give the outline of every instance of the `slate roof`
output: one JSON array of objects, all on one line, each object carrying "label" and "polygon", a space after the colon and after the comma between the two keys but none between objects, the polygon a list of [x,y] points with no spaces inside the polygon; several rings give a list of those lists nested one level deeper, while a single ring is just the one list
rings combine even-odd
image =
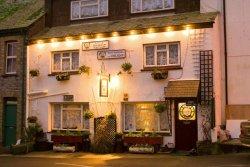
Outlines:
[{"label": "slate roof", "polygon": [[191,97],[197,97],[198,95],[200,81],[198,80],[179,80],[177,81],[169,81],[169,82],[166,88],[165,93],[165,97],[168,98],[174,98]]},{"label": "slate roof", "polygon": [[42,39],[57,38],[69,36],[74,36],[86,34],[95,34],[102,33],[119,32],[133,30],[149,28],[157,28],[169,26],[174,26],[191,24],[204,23],[213,23],[218,13],[217,12],[203,13],[195,12],[190,13],[186,13],[166,16],[151,17],[143,18],[134,18],[122,20],[110,21],[90,23],[78,24],[63,26],[53,27],[42,32],[33,37],[33,40]]},{"label": "slate roof", "polygon": [[6,30],[24,28],[29,26],[42,16],[44,15],[44,0],[23,0],[17,3],[8,3],[0,0],[0,31],[2,30]]}]

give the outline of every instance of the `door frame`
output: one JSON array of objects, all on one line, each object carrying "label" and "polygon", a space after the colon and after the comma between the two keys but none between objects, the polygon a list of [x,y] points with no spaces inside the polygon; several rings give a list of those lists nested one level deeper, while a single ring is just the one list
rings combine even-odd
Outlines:
[{"label": "door frame", "polygon": [[176,140],[177,142],[177,137],[176,133],[177,129],[176,123],[178,118],[178,103],[184,102],[187,103],[189,101],[193,101],[196,108],[196,121],[195,119],[196,127],[196,134],[195,138],[197,142],[198,140],[198,103],[197,98],[177,98],[179,99],[175,99],[174,102],[174,118],[175,134],[175,148],[177,144]]},{"label": "door frame", "polygon": [[[5,115],[7,103],[7,101],[11,101],[15,102],[13,101],[17,102],[17,98],[15,97],[4,97],[3,100],[2,120],[2,135],[3,133],[2,138],[2,144],[4,147],[6,143],[5,138],[5,130],[6,132],[5,127],[5,119],[6,121]],[[17,122],[17,110],[16,112],[16,124]],[[15,137],[16,139],[17,135],[15,132]],[[16,127],[16,133],[17,131],[17,125]]]}]

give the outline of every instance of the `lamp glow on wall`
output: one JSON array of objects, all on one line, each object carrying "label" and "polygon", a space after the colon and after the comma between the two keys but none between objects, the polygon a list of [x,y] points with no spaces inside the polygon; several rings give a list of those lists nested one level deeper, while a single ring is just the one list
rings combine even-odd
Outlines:
[{"label": "lamp glow on wall", "polygon": [[109,90],[110,74],[107,75],[106,72],[104,62],[102,62],[101,69],[100,74],[99,72],[100,79],[99,96],[102,97],[108,97],[109,91]]}]

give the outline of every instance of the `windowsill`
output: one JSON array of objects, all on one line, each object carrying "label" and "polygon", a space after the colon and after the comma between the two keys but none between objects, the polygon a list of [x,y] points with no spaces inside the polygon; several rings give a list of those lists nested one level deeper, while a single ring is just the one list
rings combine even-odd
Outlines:
[{"label": "windowsill", "polygon": [[[155,134],[162,136],[172,136],[171,132],[155,132]],[[142,132],[136,131],[132,131],[132,134],[139,134]],[[131,132],[126,131],[123,131],[123,134],[128,134]],[[151,134],[154,132],[144,132],[144,134]],[[138,137],[140,137],[139,135]],[[141,137],[143,137],[142,135]]]},{"label": "windowsill", "polygon": [[180,66],[169,66],[159,67],[155,66],[157,67],[143,67],[145,68],[141,69],[142,73],[144,71],[154,71],[155,69],[160,70],[168,71],[173,70],[177,70],[184,69]]},{"label": "windowsill", "polygon": [[10,77],[15,77],[19,76],[15,73],[16,74],[3,74],[2,76],[3,78]]},{"label": "windowsill", "polygon": [[47,75],[50,76],[55,76],[59,74],[68,73],[70,75],[80,75],[78,71],[68,71],[70,72],[64,71],[66,72],[53,72],[50,74]]}]

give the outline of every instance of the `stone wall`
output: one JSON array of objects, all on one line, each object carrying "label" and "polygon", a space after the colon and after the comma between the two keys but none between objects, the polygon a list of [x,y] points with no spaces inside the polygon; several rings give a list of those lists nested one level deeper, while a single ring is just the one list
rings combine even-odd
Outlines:
[{"label": "stone wall", "polygon": [[[18,140],[21,136],[22,119],[25,118],[25,113],[23,108],[22,105],[25,101],[25,98],[22,98],[22,93],[25,93],[25,88],[23,91],[23,86],[22,88],[23,83],[26,79],[25,75],[26,71],[23,72],[23,67],[26,63],[26,50],[24,53],[23,42],[23,36],[9,36],[5,37],[0,37],[0,93],[0,146],[4,141],[4,102],[6,98],[16,98],[17,100],[17,132],[16,137]],[[5,73],[6,59],[6,42],[8,42],[9,41],[16,41],[18,42],[17,61],[16,66],[17,64],[17,73],[14,75],[6,75]]]}]

